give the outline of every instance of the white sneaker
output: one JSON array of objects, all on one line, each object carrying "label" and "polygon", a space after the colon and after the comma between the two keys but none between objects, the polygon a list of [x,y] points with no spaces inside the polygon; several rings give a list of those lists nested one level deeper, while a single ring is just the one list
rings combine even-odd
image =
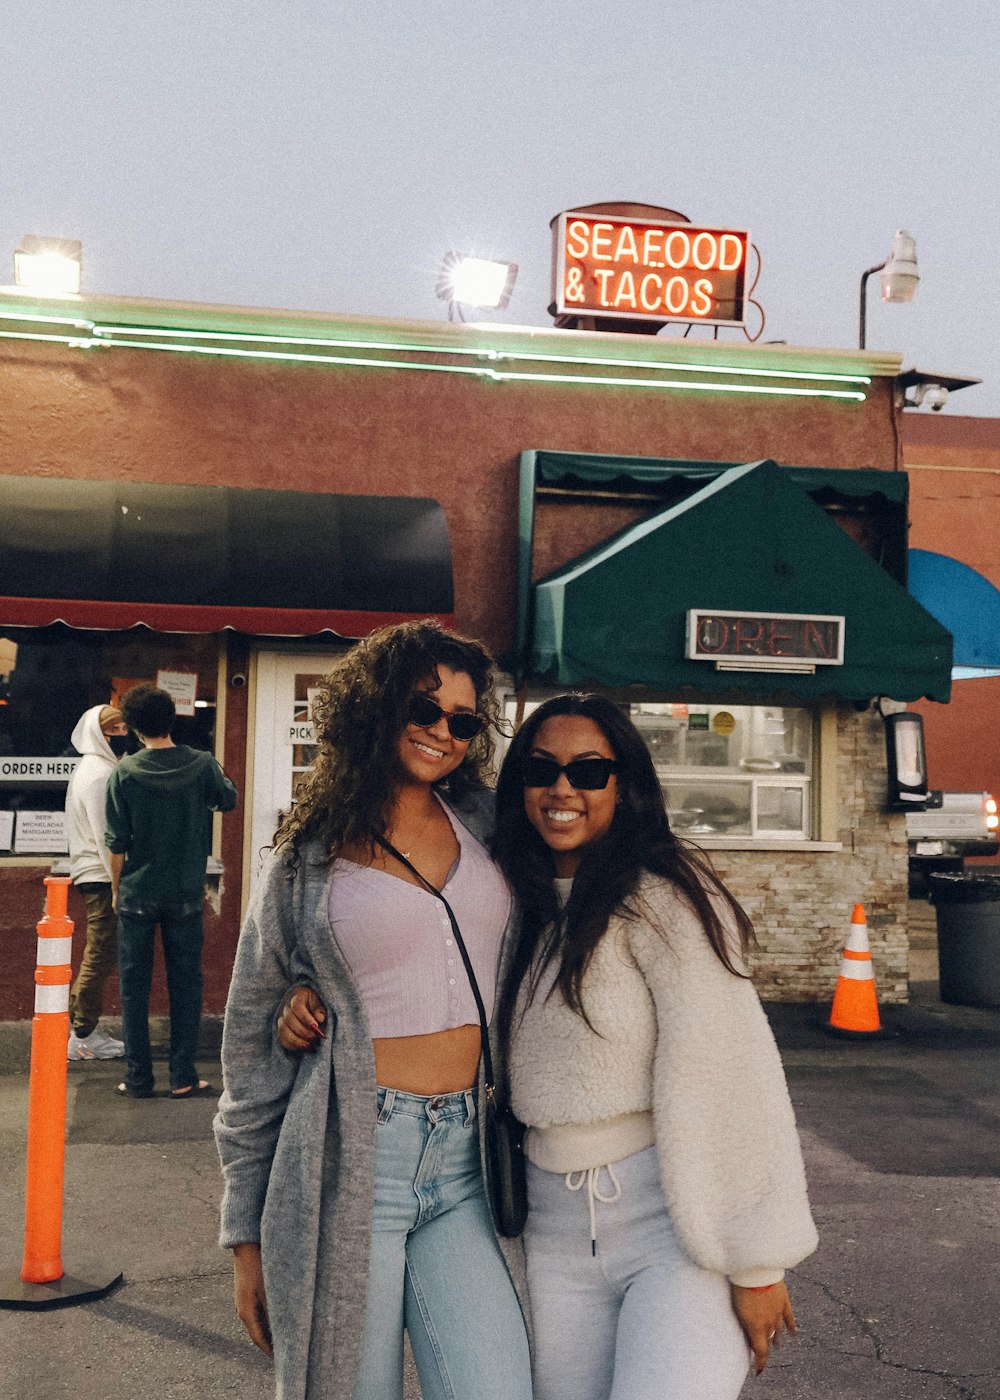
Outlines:
[{"label": "white sneaker", "polygon": [[71,1028],[66,1057],[71,1061],[120,1058],[124,1056],[124,1042],[107,1035],[98,1026],[87,1036],[81,1039]]}]

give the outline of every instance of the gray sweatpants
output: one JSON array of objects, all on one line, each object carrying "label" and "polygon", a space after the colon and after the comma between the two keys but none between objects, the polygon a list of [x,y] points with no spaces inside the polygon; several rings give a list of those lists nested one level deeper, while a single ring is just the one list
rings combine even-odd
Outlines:
[{"label": "gray sweatpants", "polygon": [[535,1347],[534,1400],[736,1400],[749,1370],[750,1349],[733,1310],[728,1280],[697,1266],[680,1247],[661,1190],[656,1150],[652,1147],[592,1173],[575,1173],[569,1178],[528,1165],[529,1215],[524,1237]]}]

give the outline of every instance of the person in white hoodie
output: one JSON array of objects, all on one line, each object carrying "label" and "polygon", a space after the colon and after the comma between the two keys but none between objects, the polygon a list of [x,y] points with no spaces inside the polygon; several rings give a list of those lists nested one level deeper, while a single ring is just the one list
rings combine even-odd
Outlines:
[{"label": "person in white hoodie", "polygon": [[88,708],[74,728],[70,741],[82,756],[67,786],[65,813],[71,878],[85,900],[87,915],[86,948],[70,997],[71,1030],[67,1051],[69,1061],[118,1058],[124,1055],[124,1044],[99,1028],[104,984],[109,974],[117,968],[116,916],[113,910],[111,856],[105,845],[105,800],[108,781],[120,756],[127,751],[128,732],[119,710],[107,704]]}]

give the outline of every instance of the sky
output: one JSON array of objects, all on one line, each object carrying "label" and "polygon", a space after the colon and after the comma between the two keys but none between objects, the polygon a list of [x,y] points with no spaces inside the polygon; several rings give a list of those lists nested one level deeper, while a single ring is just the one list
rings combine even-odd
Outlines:
[{"label": "sky", "polygon": [[[348,6],[335,0],[164,0],[156,5],[115,0],[49,0],[6,8],[0,34],[0,282],[12,281],[12,249],[27,232],[83,240],[85,292],[439,321],[448,313],[434,292],[439,266],[448,249],[517,261],[520,275],[507,310],[482,316],[508,324],[550,325],[551,218],[562,210],[601,200],[635,200],[677,209],[697,224],[749,229],[763,262],[756,294],[767,316],[761,339],[824,347],[857,347],[861,274],[887,257],[897,228],[915,237],[921,281],[912,304],[881,304],[876,276],[868,288],[868,347],[902,353],[905,367],[983,379],[982,385],[951,396],[943,412],[1000,417],[1000,120],[996,81],[1000,10],[996,0],[836,0],[505,0],[380,0]],[[747,343],[738,328],[721,338]]]}]

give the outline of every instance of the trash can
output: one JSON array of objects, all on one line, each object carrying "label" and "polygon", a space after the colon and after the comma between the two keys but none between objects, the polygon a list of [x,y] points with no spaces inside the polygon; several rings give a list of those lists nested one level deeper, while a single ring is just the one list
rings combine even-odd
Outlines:
[{"label": "trash can", "polygon": [[1000,1006],[1000,872],[968,871],[961,873],[933,873],[929,875],[930,896],[937,914],[940,988],[941,1000],[953,1004],[980,1006]]}]

